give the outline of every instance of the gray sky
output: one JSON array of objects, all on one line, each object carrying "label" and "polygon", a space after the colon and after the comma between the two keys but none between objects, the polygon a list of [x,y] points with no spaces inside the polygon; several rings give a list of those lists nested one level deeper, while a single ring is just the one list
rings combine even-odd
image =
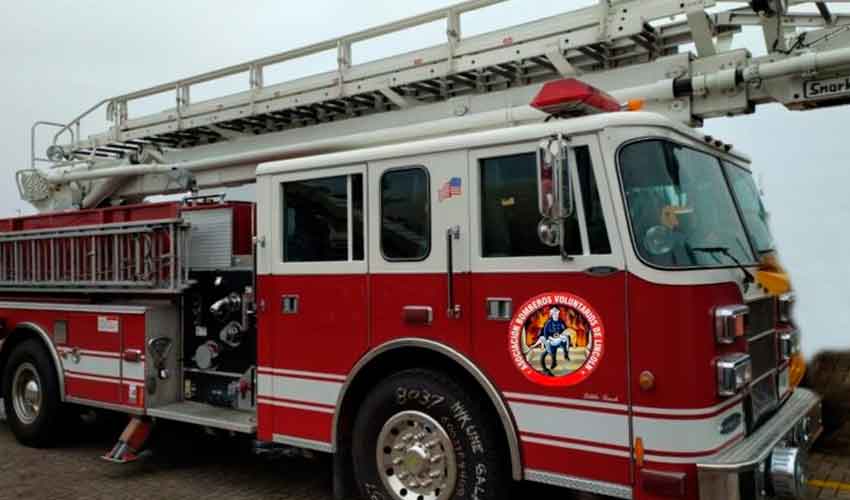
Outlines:
[{"label": "gray sky", "polygon": [[[345,34],[453,3],[447,0],[421,0],[397,2],[374,0],[312,0],[308,2],[199,0],[128,2],[84,0],[56,0],[51,3],[6,1],[0,21],[0,60],[4,66],[0,80],[0,138],[6,182],[0,182],[0,216],[30,207],[19,199],[12,179],[15,170],[29,167],[29,128],[35,120],[66,121],[100,99]],[[807,353],[830,347],[850,347],[850,273],[848,220],[850,216],[850,158],[850,141],[846,132],[850,110],[843,108],[795,114],[777,106],[762,107],[756,115],[708,122],[706,130],[752,155],[766,195],[783,262],[791,272],[799,297],[798,320],[804,330]],[[464,35],[474,34],[596,3],[592,1],[562,1],[516,0],[464,17]],[[444,25],[434,24],[406,33],[355,46],[355,63],[442,42]],[[289,65],[265,77],[268,84],[333,68],[336,54],[329,54]],[[239,82],[228,82],[218,88],[192,89],[195,101]],[[747,32],[743,39],[749,48],[759,43],[759,33]],[[147,103],[173,106],[170,100]]]}]

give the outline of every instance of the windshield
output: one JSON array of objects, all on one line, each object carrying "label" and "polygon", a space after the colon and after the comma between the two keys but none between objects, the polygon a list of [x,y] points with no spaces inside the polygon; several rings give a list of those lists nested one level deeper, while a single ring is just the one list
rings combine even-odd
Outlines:
[{"label": "windshield", "polygon": [[[711,155],[662,140],[647,140],[625,146],[620,152],[620,168],[631,227],[638,253],[649,264],[665,268],[728,267],[743,264],[752,264],[756,261],[728,184],[720,161]],[[746,191],[743,179],[737,179],[741,184],[741,199]]]},{"label": "windshield", "polygon": [[732,190],[742,214],[746,228],[758,253],[762,254],[772,252],[775,247],[774,241],[768,225],[768,215],[762,202],[759,191],[751,173],[741,167],[728,163],[724,163]]}]

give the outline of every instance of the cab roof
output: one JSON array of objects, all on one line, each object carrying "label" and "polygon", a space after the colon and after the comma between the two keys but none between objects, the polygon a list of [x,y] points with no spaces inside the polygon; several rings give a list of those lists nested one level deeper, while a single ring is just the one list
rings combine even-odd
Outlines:
[{"label": "cab roof", "polygon": [[[319,168],[363,163],[373,161],[464,149],[484,147],[528,141],[554,134],[572,135],[596,132],[611,127],[652,127],[665,128],[717,149],[705,135],[657,113],[643,112],[615,112],[551,121],[545,123],[529,124],[475,132],[455,134],[420,140],[292,159],[269,162],[258,164],[257,177]],[[750,163],[750,159],[745,155],[733,149],[728,151],[718,149],[719,152],[730,155],[743,162]]]}]

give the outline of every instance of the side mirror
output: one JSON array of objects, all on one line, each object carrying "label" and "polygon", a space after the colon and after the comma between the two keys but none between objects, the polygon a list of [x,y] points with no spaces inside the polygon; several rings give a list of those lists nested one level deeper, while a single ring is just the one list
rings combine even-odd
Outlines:
[{"label": "side mirror", "polygon": [[538,226],[538,235],[542,243],[548,246],[559,246],[562,242],[562,222],[573,215],[575,208],[572,180],[570,165],[574,164],[572,152],[567,146],[564,137],[559,135],[542,140],[539,146],[537,154],[538,166],[538,183],[539,211],[543,218]]}]

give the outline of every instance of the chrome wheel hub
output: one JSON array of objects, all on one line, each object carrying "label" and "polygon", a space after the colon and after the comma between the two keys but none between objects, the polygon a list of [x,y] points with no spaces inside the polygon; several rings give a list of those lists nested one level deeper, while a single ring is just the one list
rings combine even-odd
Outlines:
[{"label": "chrome wheel hub", "polygon": [[24,424],[29,425],[33,423],[39,416],[43,398],[42,394],[40,378],[37,371],[33,365],[29,363],[24,363],[19,366],[15,372],[12,383],[12,405],[18,420]]},{"label": "chrome wheel hub", "polygon": [[450,436],[436,420],[421,412],[407,411],[395,415],[385,424],[379,435],[376,452],[379,471],[384,485],[396,500],[442,500],[450,498],[454,492],[458,474],[455,454]]}]

